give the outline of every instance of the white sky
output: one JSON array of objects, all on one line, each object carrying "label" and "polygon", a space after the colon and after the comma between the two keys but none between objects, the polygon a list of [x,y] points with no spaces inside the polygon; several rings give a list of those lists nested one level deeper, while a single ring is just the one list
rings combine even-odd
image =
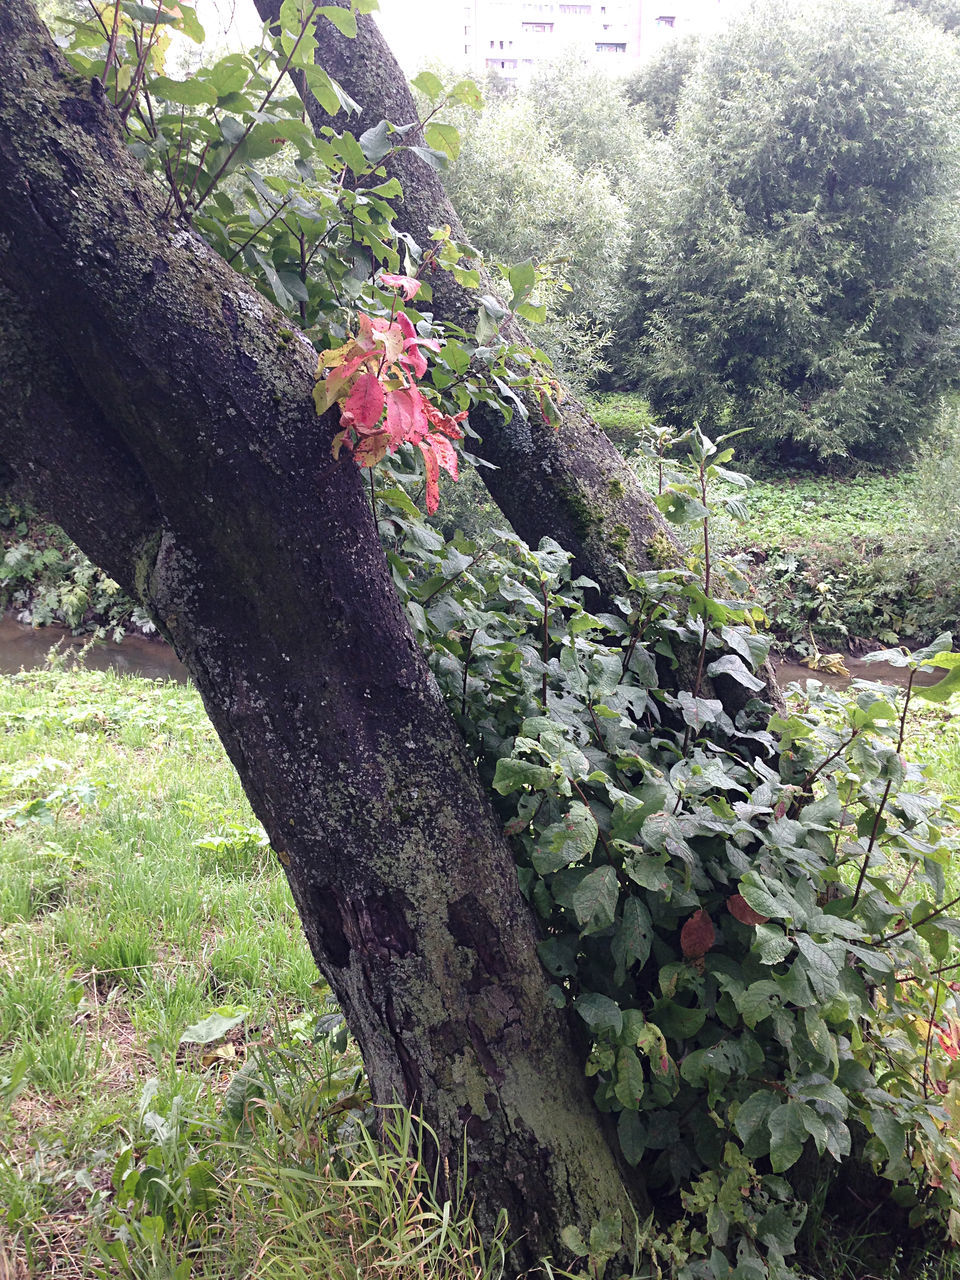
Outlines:
[{"label": "white sky", "polygon": [[[425,62],[443,57],[443,49],[451,47],[446,36],[455,37],[455,18],[462,10],[455,0],[380,0],[380,9],[376,17],[393,51],[407,73],[412,74]],[[258,37],[260,23],[252,0],[195,0],[198,15],[211,45],[222,42],[245,47]]]},{"label": "white sky", "polygon": [[[455,67],[462,58],[462,5],[456,0],[379,0],[380,8],[376,18],[390,46],[406,73],[412,75],[425,64],[437,62]],[[252,0],[195,0],[197,11],[210,45],[228,44],[233,47],[247,47],[258,38],[260,23]],[[711,26],[717,10],[716,0],[697,0],[703,16],[695,19],[696,25]],[[736,0],[724,0],[724,9],[736,8]],[[692,5],[690,14],[697,15],[697,8]]]}]

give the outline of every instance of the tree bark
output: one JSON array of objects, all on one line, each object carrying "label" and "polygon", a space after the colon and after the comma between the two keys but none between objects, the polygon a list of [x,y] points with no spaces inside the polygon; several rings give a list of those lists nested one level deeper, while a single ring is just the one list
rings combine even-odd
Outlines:
[{"label": "tree bark", "polygon": [[559,1230],[570,1221],[584,1227],[617,1207],[629,1222],[631,1200],[592,1103],[565,1019],[551,1006],[511,854],[396,599],[357,467],[331,461],[332,418],[317,421],[311,400],[316,355],[306,338],[285,334],[288,322],[188,229],[163,221],[155,187],[127,154],[101,90],[68,70],[26,0],[4,0],[0,10],[0,284],[2,290],[0,456],[19,484],[155,615],[186,664],[284,868],[313,953],[358,1039],[377,1102],[415,1105],[437,1134],[438,1155],[456,1169],[466,1129],[471,1187],[486,1227],[504,1205],[522,1242],[514,1259],[519,1267],[559,1248]]},{"label": "tree bark", "polygon": [[[529,398],[526,422],[516,413],[509,424],[495,407],[481,403],[471,410],[470,423],[481,438],[474,451],[492,466],[480,468],[480,475],[496,503],[518,534],[533,547],[548,535],[574,555],[574,570],[598,583],[603,604],[624,591],[623,566],[636,573],[682,565],[684,557],[671,529],[622,456],[573,395],[566,394],[559,407],[559,429],[547,425],[534,398]],[[356,38],[348,38],[322,16],[317,26],[317,61],[361,105],[361,117],[328,116],[300,76],[293,77],[315,132],[326,126],[359,134],[385,120],[401,126],[419,120],[419,113],[405,77],[373,18],[360,16]],[[421,246],[429,245],[432,228],[448,224],[456,241],[468,238],[436,170],[406,147],[388,160],[387,171],[398,179],[404,191],[395,222]],[[497,292],[497,285],[482,266],[480,290],[465,289],[446,271],[430,276],[434,317],[472,332],[476,326],[479,294]],[[702,680],[704,694],[718,697],[733,717],[755,696],[731,677]],[[694,647],[679,653],[675,674],[664,663],[661,674],[666,687],[690,688],[695,678],[697,651]],[[766,682],[765,699],[777,710],[785,708],[770,663],[759,672]],[[263,22],[277,23],[282,0],[253,0]],[[512,316],[500,328],[507,342],[533,346]],[[331,0],[340,7],[349,8],[349,0]]]}]

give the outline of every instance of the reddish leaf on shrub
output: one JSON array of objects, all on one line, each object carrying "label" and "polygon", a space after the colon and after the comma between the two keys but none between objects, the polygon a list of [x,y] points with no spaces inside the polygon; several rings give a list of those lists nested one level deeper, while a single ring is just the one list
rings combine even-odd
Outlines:
[{"label": "reddish leaf on shrub", "polygon": [[373,430],[381,418],[385,403],[385,395],[383,387],[374,373],[366,371],[358,377],[342,406],[341,415],[341,425],[345,428],[351,427],[359,434]]},{"label": "reddish leaf on shrub", "polygon": [[739,893],[733,895],[727,899],[727,908],[735,919],[748,926],[755,926],[767,922],[769,918],[758,913],[751,907]]},{"label": "reddish leaf on shrub", "polygon": [[405,275],[382,272],[379,278],[380,286],[401,290],[405,300],[409,301],[421,290],[421,282],[415,278]]},{"label": "reddish leaf on shrub", "polygon": [[712,947],[715,941],[715,929],[709,915],[701,908],[685,923],[681,931],[681,948],[684,956],[689,959],[696,959],[704,956]]}]

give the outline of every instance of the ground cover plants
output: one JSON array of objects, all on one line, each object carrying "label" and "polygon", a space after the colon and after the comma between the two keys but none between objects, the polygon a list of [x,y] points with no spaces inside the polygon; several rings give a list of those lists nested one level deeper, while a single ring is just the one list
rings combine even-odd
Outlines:
[{"label": "ground cover plants", "polygon": [[[191,688],[64,669],[18,675],[0,683],[3,829],[0,913],[0,1180],[5,1252],[35,1276],[219,1277],[304,1274],[474,1277],[500,1274],[502,1254],[482,1246],[462,1202],[444,1208],[417,1158],[418,1134],[401,1115],[381,1149],[358,1127],[368,1110],[359,1061],[315,976],[285,884]],[[846,1273],[839,1267],[849,1234],[817,1214],[811,1275],[856,1275],[874,1244],[867,1233]],[[498,768],[506,804],[518,797],[512,782],[534,777],[523,752]],[[919,723],[959,754],[956,726],[933,707]],[[910,1270],[877,1270],[881,1276],[949,1274],[913,1259]],[[480,676],[489,658],[479,649],[477,675],[468,677],[468,701],[483,697]],[[608,698],[592,703],[606,734],[613,732]],[[943,867],[946,900],[960,891],[953,866]],[[522,594],[522,562],[516,579],[499,583],[508,596]],[[448,580],[456,573],[457,555],[447,550],[441,563]],[[530,876],[557,854],[534,853]],[[602,1268],[602,1231],[594,1245],[596,1275]],[[576,749],[571,743],[561,758],[569,770]],[[546,564],[561,572],[563,560],[550,552]],[[533,740],[548,748],[545,725]],[[548,902],[531,880],[534,902]],[[576,784],[596,792],[597,779]],[[581,812],[577,840],[589,821]]]},{"label": "ground cover plants", "polygon": [[[751,598],[764,613],[780,647],[806,657],[822,652],[865,652],[877,643],[919,646],[955,626],[960,613],[960,560],[956,541],[957,411],[952,401],[943,404],[934,438],[919,449],[914,465],[889,471],[865,469],[826,474],[765,468],[752,476],[748,492],[737,490],[746,518],[735,518],[720,509],[714,518],[713,537],[717,550],[736,559],[750,586]],[[622,392],[594,396],[590,403],[598,421],[632,460],[648,486],[655,492],[669,476],[675,433],[658,425],[642,395]]]}]

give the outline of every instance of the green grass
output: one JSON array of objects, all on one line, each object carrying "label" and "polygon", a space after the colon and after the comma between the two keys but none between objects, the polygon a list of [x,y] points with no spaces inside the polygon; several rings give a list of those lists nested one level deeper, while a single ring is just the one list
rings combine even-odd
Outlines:
[{"label": "green grass", "polygon": [[[83,1278],[109,1274],[155,1280],[236,1280],[241,1277],[496,1276],[502,1246],[487,1254],[462,1202],[445,1211],[417,1160],[418,1135],[402,1117],[385,1149],[375,1148],[358,1121],[370,1107],[356,1049],[342,1033],[315,1030],[330,1005],[306,946],[285,879],[192,688],[84,671],[42,671],[0,679],[0,1054],[0,1275]],[[180,1043],[184,1030],[216,1011],[243,1017],[226,1035],[204,1047]],[[232,1118],[222,1108],[240,1067],[258,1083]],[[330,1164],[349,1132],[358,1144],[351,1167]]]},{"label": "green grass", "polygon": [[853,541],[865,548],[884,543],[894,534],[908,533],[915,522],[918,485],[914,473],[906,472],[889,475],[873,475],[840,479],[827,477],[789,476],[754,482],[745,496],[750,518],[743,525],[728,520],[722,527],[722,540],[729,549],[778,546],[782,547],[847,546]]}]

